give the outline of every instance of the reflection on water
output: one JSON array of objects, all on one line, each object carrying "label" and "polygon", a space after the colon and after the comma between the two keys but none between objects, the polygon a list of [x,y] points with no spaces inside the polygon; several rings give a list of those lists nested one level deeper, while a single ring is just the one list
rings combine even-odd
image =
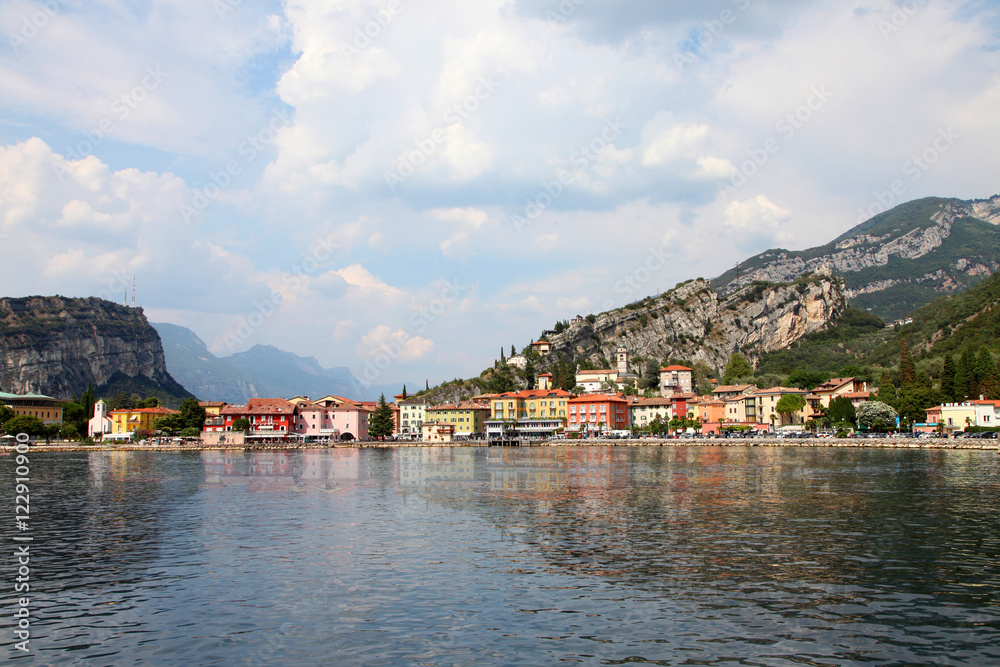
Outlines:
[{"label": "reflection on water", "polygon": [[[570,447],[521,449],[475,448],[334,449],[255,452],[32,454],[34,655],[15,658],[26,664],[141,664],[544,665],[565,662],[597,664],[1000,664],[1000,490],[998,457],[992,452],[738,448],[658,448]],[[14,478],[10,459],[0,460],[0,481]],[[0,496],[12,506],[12,484],[1,482]],[[0,637],[5,652],[14,641],[8,627]],[[10,527],[0,523],[0,536],[10,545]],[[4,562],[4,581],[12,581],[10,562]]]}]

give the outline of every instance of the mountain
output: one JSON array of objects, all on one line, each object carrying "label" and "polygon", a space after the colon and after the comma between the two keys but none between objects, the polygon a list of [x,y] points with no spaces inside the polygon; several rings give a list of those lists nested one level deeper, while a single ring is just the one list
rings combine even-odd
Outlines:
[{"label": "mountain", "polygon": [[287,397],[304,395],[316,398],[332,394],[352,398],[366,396],[369,392],[347,367],[323,368],[314,357],[302,357],[271,346],[258,344],[249,350],[222,359],[244,373],[256,379],[268,396]]},{"label": "mountain", "polygon": [[190,329],[167,323],[151,323],[162,339],[167,366],[171,374],[203,400],[223,401],[233,404],[245,404],[246,398],[268,396],[260,381],[251,377],[228,362],[218,358],[209,351],[205,343]]},{"label": "mountain", "polygon": [[841,277],[845,280],[845,294],[852,306],[864,309],[888,321],[904,317],[918,307],[944,294],[959,292],[977,284],[1000,269],[1000,194],[989,199],[968,201],[932,197],[909,202],[875,216],[825,245],[801,251],[774,249],[755,256],[712,281],[712,287],[724,296],[754,281],[786,282],[812,272],[822,272]]},{"label": "mountain", "polygon": [[16,393],[37,392],[64,399],[79,395],[91,384],[99,396],[110,396],[119,392],[136,393],[143,397],[155,395],[166,405],[177,405],[191,394],[168,373],[160,338],[140,308],[131,308],[97,298],[66,298],[59,295],[0,299],[0,388]]},{"label": "mountain", "polygon": [[211,353],[204,342],[191,329],[167,323],[153,323],[162,338],[167,366],[172,374],[204,400],[215,400],[235,404],[244,404],[248,398],[265,397],[287,398],[298,395],[305,395],[316,398],[331,394],[344,396],[356,400],[374,400],[383,391],[388,397],[397,392],[400,388],[375,386],[367,388],[346,367],[324,368],[313,357],[302,357],[271,346],[258,345],[248,351],[220,358]]},{"label": "mountain", "polygon": [[704,363],[713,368],[723,367],[734,352],[740,351],[752,360],[769,351],[787,347],[805,335],[823,329],[847,308],[840,279],[818,274],[783,283],[753,282],[724,297],[715,292],[707,280],[698,279],[683,283],[670,291],[591,318],[582,319],[547,337],[555,357],[562,356],[578,363],[585,360],[600,367],[607,367],[619,346],[625,347],[633,358],[657,361],[675,359]]},{"label": "mountain", "polygon": [[982,283],[959,294],[942,297],[916,310],[912,315],[912,322],[900,328],[899,334],[906,338],[915,357],[937,357],[948,354],[958,356],[966,347],[975,351],[984,346],[994,352],[1000,351],[1000,274],[985,279]]}]

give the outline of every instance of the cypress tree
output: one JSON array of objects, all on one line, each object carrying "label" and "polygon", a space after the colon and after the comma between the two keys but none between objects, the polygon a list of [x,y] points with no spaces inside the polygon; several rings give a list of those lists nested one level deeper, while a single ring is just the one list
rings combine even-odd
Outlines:
[{"label": "cypress tree", "polygon": [[897,397],[896,387],[891,377],[887,371],[883,371],[878,384],[878,391],[877,396],[879,401],[889,404],[894,403]]},{"label": "cypress tree", "polygon": [[956,368],[954,358],[950,355],[945,355],[944,364],[941,379],[941,394],[946,402],[955,402],[955,390]]},{"label": "cypress tree", "polygon": [[915,366],[912,360],[905,338],[901,337],[900,358],[900,387],[906,388],[914,384],[916,379],[916,375]]},{"label": "cypress tree", "polygon": [[970,348],[966,348],[961,355],[956,369],[955,382],[955,397],[956,401],[963,401],[969,398],[973,398],[977,396],[977,389],[975,373],[975,357]]}]

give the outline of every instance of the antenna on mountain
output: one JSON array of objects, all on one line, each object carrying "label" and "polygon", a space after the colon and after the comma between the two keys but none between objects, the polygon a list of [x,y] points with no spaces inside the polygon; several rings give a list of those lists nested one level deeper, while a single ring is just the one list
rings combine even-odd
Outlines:
[{"label": "antenna on mountain", "polygon": [[135,308],[135,293],[136,289],[135,284],[136,286],[135,279],[135,275],[133,275],[132,298],[132,308]]}]

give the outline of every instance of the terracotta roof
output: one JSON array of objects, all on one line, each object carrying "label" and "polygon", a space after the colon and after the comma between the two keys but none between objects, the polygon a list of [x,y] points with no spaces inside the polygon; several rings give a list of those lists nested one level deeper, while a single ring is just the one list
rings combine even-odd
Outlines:
[{"label": "terracotta roof", "polygon": [[246,405],[242,406],[237,406],[231,405],[223,407],[221,414],[226,415],[255,414],[292,414],[295,410],[295,406],[284,399],[253,398],[248,400]]},{"label": "terracotta roof", "polygon": [[778,394],[793,394],[806,395],[810,392],[801,389],[779,386],[758,390],[752,393],[755,395]]},{"label": "terracotta roof", "polygon": [[126,409],[121,409],[112,411],[108,414],[125,413],[138,413],[163,415],[180,414],[180,411],[158,406],[159,407]]},{"label": "terracotta roof", "polygon": [[560,389],[550,389],[546,390],[522,390],[514,392],[509,392],[493,396],[494,399],[521,398],[529,399],[534,398],[569,398],[573,396],[570,392]]},{"label": "terracotta roof", "polygon": [[724,385],[716,387],[713,391],[713,394],[722,393],[732,393],[734,392],[741,393],[749,389],[755,389],[755,385]]},{"label": "terracotta roof", "polygon": [[634,406],[641,407],[668,406],[672,404],[672,401],[668,398],[643,397],[639,397],[634,402]]},{"label": "terracotta roof", "polygon": [[840,395],[849,398],[869,398],[873,392],[867,391],[863,391],[861,392],[850,392]]},{"label": "terracotta roof", "polygon": [[227,405],[227,403],[223,401],[199,401],[198,405],[201,407],[221,407]]},{"label": "terracotta roof", "polygon": [[610,401],[626,403],[627,405],[627,401],[623,395],[619,394],[615,395],[599,394],[589,394],[572,398],[568,401],[571,403],[578,402],[597,402]]},{"label": "terracotta roof", "polygon": [[822,391],[824,392],[836,390],[846,384],[854,381],[855,377],[849,377],[847,378],[833,378],[828,381],[823,383],[815,388],[813,391],[816,392]]},{"label": "terracotta roof", "polygon": [[660,371],[693,371],[693,369],[686,367],[677,365],[673,365],[663,368],[661,368]]}]

